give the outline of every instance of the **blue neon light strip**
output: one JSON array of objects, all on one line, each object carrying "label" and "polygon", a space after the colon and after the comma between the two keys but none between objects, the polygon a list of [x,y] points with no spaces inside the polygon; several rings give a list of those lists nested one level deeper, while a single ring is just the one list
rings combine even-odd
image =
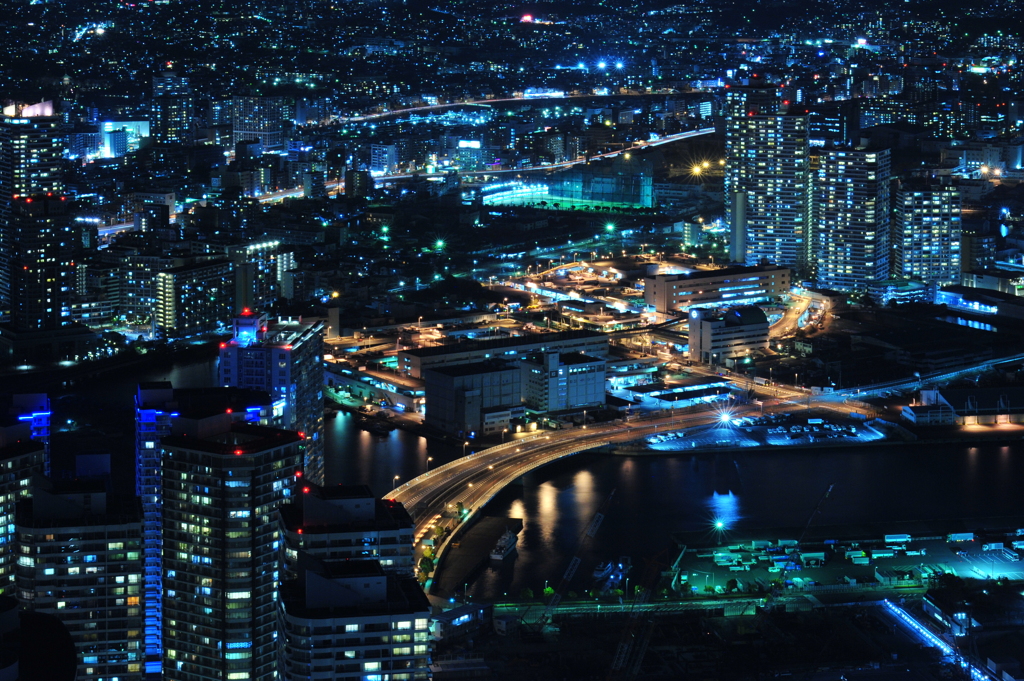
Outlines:
[{"label": "blue neon light strip", "polygon": [[901,622],[913,630],[929,644],[940,649],[944,655],[952,658],[964,668],[969,670],[972,679],[976,681],[993,681],[993,677],[969,663],[966,659],[958,653],[947,643],[917,622],[914,618],[901,608],[887,599],[882,602]]}]

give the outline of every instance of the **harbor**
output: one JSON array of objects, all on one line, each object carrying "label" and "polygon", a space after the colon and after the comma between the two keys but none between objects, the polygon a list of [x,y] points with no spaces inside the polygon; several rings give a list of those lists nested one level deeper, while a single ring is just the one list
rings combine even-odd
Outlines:
[{"label": "harbor", "polygon": [[444,552],[435,570],[437,580],[433,582],[430,591],[430,596],[445,600],[465,595],[468,583],[472,582],[478,572],[485,568],[492,568],[498,570],[511,570],[516,557],[515,546],[499,560],[492,559],[491,555],[506,531],[518,536],[524,528],[523,519],[490,516],[480,518],[464,529],[456,536],[449,550]]},{"label": "harbor", "polygon": [[938,523],[931,521],[778,528],[746,532],[713,527],[704,532],[675,533],[672,538],[680,548],[671,568],[662,573],[663,585],[680,597],[732,594],[765,594],[774,591],[815,593],[825,596],[889,588],[927,588],[945,573],[965,579],[1024,579],[1024,529],[1020,516],[967,519],[953,523]]}]

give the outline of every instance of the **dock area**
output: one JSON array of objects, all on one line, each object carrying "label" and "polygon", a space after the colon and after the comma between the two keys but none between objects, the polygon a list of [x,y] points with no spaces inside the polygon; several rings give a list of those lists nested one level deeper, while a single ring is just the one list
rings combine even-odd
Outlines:
[{"label": "dock area", "polygon": [[661,574],[676,593],[691,591],[695,594],[722,593],[731,589],[745,593],[765,593],[772,582],[781,582],[782,589],[809,592],[827,602],[827,597],[849,598],[850,594],[894,587],[926,589],[941,574],[951,574],[966,579],[1024,579],[1024,515],[951,520],[931,520],[749,530],[719,530],[672,533],[680,552],[669,570]]},{"label": "dock area", "polygon": [[[480,517],[472,526],[465,529],[456,539],[457,546],[453,545],[447,549],[435,571],[430,595],[442,598],[449,598],[463,590],[464,585],[476,571],[490,562],[489,554],[503,533],[508,529],[517,534],[521,532],[524,526],[523,520],[518,518],[488,517]],[[511,555],[505,560],[512,560]]]}]

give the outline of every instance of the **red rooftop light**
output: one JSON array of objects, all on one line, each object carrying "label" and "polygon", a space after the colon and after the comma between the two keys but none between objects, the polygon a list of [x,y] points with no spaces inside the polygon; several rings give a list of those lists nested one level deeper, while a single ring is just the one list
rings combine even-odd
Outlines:
[{"label": "red rooftop light", "polygon": [[307,495],[310,491],[310,488],[308,487],[304,487],[303,489],[303,493],[307,493]]},{"label": "red rooftop light", "polygon": [[237,449],[233,451],[236,456],[239,456],[243,454],[243,450],[241,449]]},{"label": "red rooftop light", "polygon": [[303,477],[303,472],[301,471],[297,471],[295,474],[296,477],[299,478]]}]

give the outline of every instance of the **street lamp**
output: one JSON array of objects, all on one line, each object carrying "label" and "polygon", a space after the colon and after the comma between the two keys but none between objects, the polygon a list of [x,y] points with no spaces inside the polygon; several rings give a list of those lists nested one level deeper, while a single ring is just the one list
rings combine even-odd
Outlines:
[{"label": "street lamp", "polygon": [[395,475],[393,479],[394,481],[394,488],[396,489],[398,485],[398,481],[400,478],[400,476],[399,475]]},{"label": "street lamp", "polygon": [[504,428],[502,432],[502,443],[504,443],[505,434],[509,432],[509,430],[508,428]]},{"label": "street lamp", "polygon": [[423,316],[419,316],[418,321],[418,327],[421,328],[422,328],[422,324]]},{"label": "street lamp", "polygon": [[429,471],[429,467],[431,462],[433,461],[433,457],[428,456],[426,459],[426,471]]},{"label": "street lamp", "polygon": [[466,448],[469,443],[468,440],[463,442],[463,453],[462,451],[463,458],[466,454]]}]

